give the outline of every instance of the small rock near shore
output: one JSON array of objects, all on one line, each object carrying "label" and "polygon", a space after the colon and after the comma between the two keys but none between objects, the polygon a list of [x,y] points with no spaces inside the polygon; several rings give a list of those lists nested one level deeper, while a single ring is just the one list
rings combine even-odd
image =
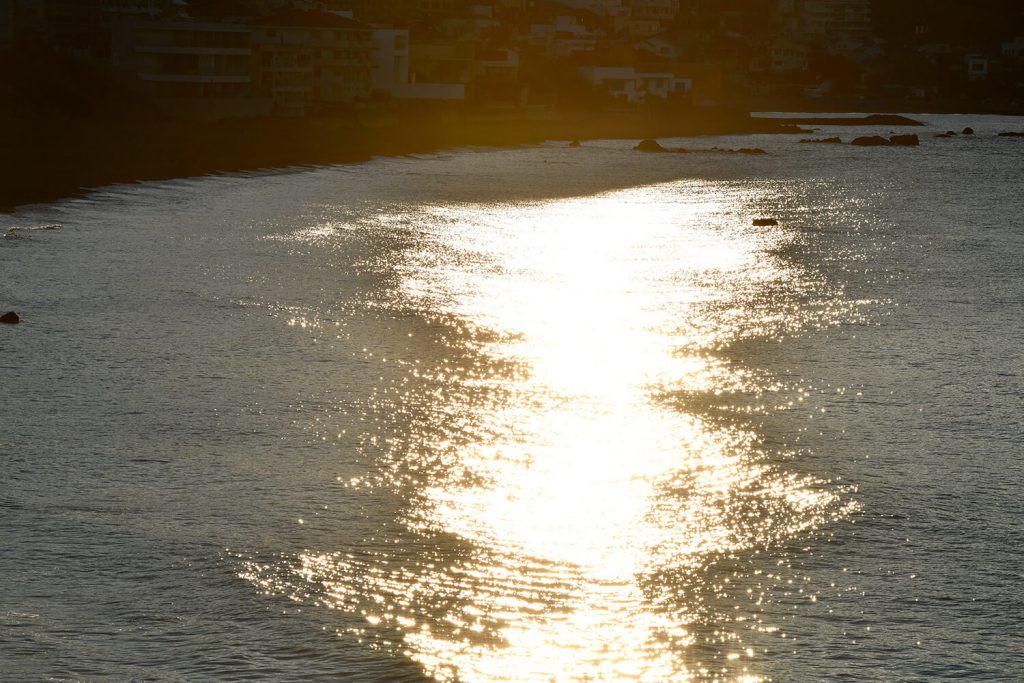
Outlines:
[{"label": "small rock near shore", "polygon": [[1024,137],[1024,132],[1003,132],[998,134],[999,137]]},{"label": "small rock near shore", "polygon": [[974,129],[970,127],[967,127],[963,129],[962,134],[965,135],[973,135],[975,131],[974,130]]},{"label": "small rock near shore", "polygon": [[822,144],[841,144],[843,140],[839,137],[828,137],[819,139],[809,138],[800,140],[801,143]]},{"label": "small rock near shore", "polygon": [[644,139],[634,147],[634,150],[648,152],[664,152],[669,151],[654,139]]},{"label": "small rock near shore", "polygon": [[18,324],[20,321],[20,317],[14,311],[10,311],[0,316],[0,323],[7,324]]},{"label": "small rock near shore", "polygon": [[758,218],[753,220],[752,224],[756,227],[762,227],[777,226],[778,224],[778,220],[771,218]]},{"label": "small rock near shore", "polygon": [[863,136],[854,139],[850,144],[857,146],[888,146],[892,144],[889,139],[879,136]]}]

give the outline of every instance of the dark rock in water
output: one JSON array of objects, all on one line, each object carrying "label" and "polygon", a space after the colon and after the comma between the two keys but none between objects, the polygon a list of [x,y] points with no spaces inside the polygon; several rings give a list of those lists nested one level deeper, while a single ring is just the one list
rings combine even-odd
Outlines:
[{"label": "dark rock in water", "polygon": [[974,129],[970,127],[967,127],[963,129],[962,134],[965,135],[973,135],[975,131],[974,130]]},{"label": "dark rock in water", "polygon": [[576,148],[581,147],[581,142],[578,140],[574,140],[569,143],[569,147],[572,148]]},{"label": "dark rock in water", "polygon": [[829,138],[815,139],[812,138],[799,140],[801,143],[822,144],[842,144],[842,139],[838,137],[827,137]]},{"label": "dark rock in water", "polygon": [[938,138],[951,138],[956,136],[948,133],[939,133],[941,134],[937,134],[933,137]]},{"label": "dark rock in water", "polygon": [[918,135],[914,134],[908,135],[895,135],[890,138],[890,143],[895,146],[919,146],[919,140]]},{"label": "dark rock in water", "polygon": [[648,152],[666,152],[668,150],[655,140],[651,139],[644,139],[634,147],[634,150]]},{"label": "dark rock in water", "polygon": [[777,226],[779,222],[775,219],[769,218],[759,218],[753,220],[752,225],[758,227]]},{"label": "dark rock in water", "polygon": [[946,135],[950,137],[954,137],[958,134],[954,131],[951,130],[946,132]]},{"label": "dark rock in water", "polygon": [[17,324],[20,322],[20,318],[16,312],[10,311],[0,316],[0,323],[7,324]]},{"label": "dark rock in water", "polygon": [[922,122],[898,115],[886,114],[874,114],[866,116],[816,117],[776,118],[770,119],[777,124],[819,126],[825,125],[838,126],[924,126]]},{"label": "dark rock in water", "polygon": [[879,136],[862,136],[854,139],[850,144],[857,146],[889,146],[892,144],[889,139]]},{"label": "dark rock in water", "polygon": [[734,151],[738,153],[752,155],[764,155],[768,153],[760,148],[740,148]]},{"label": "dark rock in water", "polygon": [[998,134],[999,137],[1024,137],[1024,132],[1003,132]]}]

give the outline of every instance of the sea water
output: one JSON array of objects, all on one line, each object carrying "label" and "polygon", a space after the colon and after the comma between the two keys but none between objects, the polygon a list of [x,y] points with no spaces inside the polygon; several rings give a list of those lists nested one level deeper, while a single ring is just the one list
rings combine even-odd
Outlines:
[{"label": "sea water", "polygon": [[[120,185],[0,217],[0,309],[19,311],[23,323],[0,328],[0,675],[3,681],[744,681],[874,681],[1019,680],[1024,670],[1024,450],[1024,199],[1024,142],[995,134],[1024,128],[1022,118],[923,116],[920,148],[878,148],[800,144],[793,135],[662,140],[690,154],[643,154],[629,141],[556,142],[507,150],[465,149],[349,165]],[[827,128],[818,136],[874,134],[876,129]],[[712,150],[762,146],[763,157]],[[932,137],[971,125],[975,136]],[[753,227],[754,218],[775,218],[777,226]]]}]

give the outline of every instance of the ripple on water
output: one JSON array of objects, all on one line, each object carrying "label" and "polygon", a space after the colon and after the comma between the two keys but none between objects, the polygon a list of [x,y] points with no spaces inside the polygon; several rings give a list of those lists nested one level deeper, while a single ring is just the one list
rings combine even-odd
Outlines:
[{"label": "ripple on water", "polygon": [[[831,327],[861,318],[870,302],[847,300],[819,271],[797,260],[804,247],[790,231],[748,229],[750,208],[772,200],[748,188],[688,181],[573,199],[504,204],[446,204],[373,217],[381,227],[406,229],[408,247],[390,267],[401,273],[391,307],[437,321],[454,362],[418,363],[387,409],[404,429],[382,445],[380,477],[351,485],[401,491],[407,502],[400,546],[361,553],[312,548],[281,564],[242,557],[244,577],[267,590],[362,616],[350,635],[378,639],[402,650],[437,681],[757,679],[758,659],[784,635],[760,617],[764,601],[793,580],[791,568],[765,564],[775,549],[807,540],[857,508],[848,488],[790,468],[797,450],[765,447],[753,421],[714,415],[713,403],[730,403],[730,394],[758,395],[768,404],[791,392],[729,351],[746,340],[774,340],[806,329]],[[321,240],[321,230],[297,237]]]}]

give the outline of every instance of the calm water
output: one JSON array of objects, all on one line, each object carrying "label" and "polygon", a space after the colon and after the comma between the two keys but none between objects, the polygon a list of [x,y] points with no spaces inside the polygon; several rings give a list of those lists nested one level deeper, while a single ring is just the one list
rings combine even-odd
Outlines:
[{"label": "calm water", "polygon": [[[621,141],[455,152],[342,167],[122,186],[1,217],[0,261],[0,309],[20,311],[24,324],[0,331],[0,680],[509,681],[865,681],[1020,680],[1024,677],[1024,163],[1024,142],[993,135],[1024,128],[1024,119],[930,117],[920,149],[800,145],[793,136],[678,140],[690,148],[762,146],[770,155],[643,155]],[[933,133],[967,125],[979,135],[941,141]],[[762,215],[780,219],[778,228],[750,227]]]}]

